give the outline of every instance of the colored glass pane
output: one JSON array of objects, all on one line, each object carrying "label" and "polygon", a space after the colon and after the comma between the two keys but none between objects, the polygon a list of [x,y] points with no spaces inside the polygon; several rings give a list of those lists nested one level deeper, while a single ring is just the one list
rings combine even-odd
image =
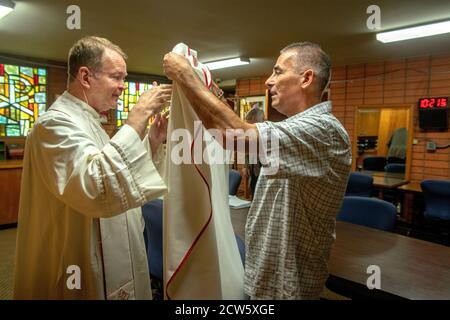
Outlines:
[{"label": "colored glass pane", "polygon": [[[40,115],[44,113],[45,112],[46,104],[39,104],[38,107],[38,114]],[[34,121],[37,119],[33,119]],[[36,107],[36,104],[35,105]]]},{"label": "colored glass pane", "polygon": [[30,67],[5,64],[0,64],[0,114],[1,116],[0,135],[5,136],[26,136],[32,127],[38,116],[46,110],[47,73],[45,68],[34,68]]},{"label": "colored glass pane", "polygon": [[18,75],[19,71],[19,67],[18,66],[10,65],[5,65],[5,68],[4,69],[6,74],[13,75]]},{"label": "colored glass pane", "polygon": [[35,96],[35,101],[38,103],[45,103],[46,101],[46,94],[44,93],[36,93]]},{"label": "colored glass pane", "polygon": [[118,101],[118,106],[116,110],[117,122],[116,121],[117,127],[121,127],[124,123],[124,122],[128,117],[128,113],[134,106],[138,100],[141,94],[148,90],[153,86],[149,83],[139,82],[134,82],[130,81],[125,83],[125,89],[120,97]]},{"label": "colored glass pane", "polygon": [[20,135],[20,125],[7,125],[6,128],[6,136],[13,137],[21,136]]},{"label": "colored glass pane", "polygon": [[25,75],[31,77],[33,77],[33,69],[29,67],[20,67],[20,71]]}]

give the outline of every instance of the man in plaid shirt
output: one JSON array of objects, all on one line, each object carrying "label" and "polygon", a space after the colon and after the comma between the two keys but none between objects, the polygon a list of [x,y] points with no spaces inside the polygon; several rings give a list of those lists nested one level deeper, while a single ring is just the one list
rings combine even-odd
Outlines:
[{"label": "man in plaid shirt", "polygon": [[[330,80],[330,58],[317,44],[305,42],[289,45],[282,50],[270,78],[266,81],[272,100],[272,107],[288,117],[285,121],[250,124],[244,122],[209,91],[196,77],[186,60],[174,54],[167,54],[163,60],[166,75],[180,85],[206,128],[216,128],[224,132],[228,129],[256,130],[259,142],[277,138],[279,144],[264,144],[266,158],[263,164],[246,225],[246,240],[245,293],[252,299],[318,299],[328,276],[328,259],[335,236],[335,218],[343,199],[351,164],[351,149],[348,134],[331,112],[331,101],[321,102]],[[272,169],[267,163],[278,163],[277,171]]]}]

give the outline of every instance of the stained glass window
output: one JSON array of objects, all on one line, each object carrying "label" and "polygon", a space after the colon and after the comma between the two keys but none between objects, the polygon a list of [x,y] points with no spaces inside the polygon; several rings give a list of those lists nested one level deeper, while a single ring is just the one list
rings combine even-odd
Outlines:
[{"label": "stained glass window", "polygon": [[[118,100],[118,106],[116,110],[117,127],[120,128],[125,122],[128,117],[128,113],[134,106],[142,94],[154,86],[150,83],[140,82],[126,81],[125,84],[125,89]],[[167,112],[169,110],[169,106],[167,106],[160,111],[163,113]],[[155,117],[149,118],[149,123],[152,123]]]},{"label": "stained glass window", "polygon": [[138,82],[133,82],[129,81],[124,83],[126,88],[122,93],[118,101],[117,114],[117,127],[121,127],[124,123],[128,116],[129,111],[133,108],[141,94],[152,87],[152,84],[148,83]]},{"label": "stained glass window", "polygon": [[4,64],[0,64],[0,137],[8,136],[6,137],[26,136],[39,116],[45,111],[47,102],[47,70],[43,68],[30,67]]}]

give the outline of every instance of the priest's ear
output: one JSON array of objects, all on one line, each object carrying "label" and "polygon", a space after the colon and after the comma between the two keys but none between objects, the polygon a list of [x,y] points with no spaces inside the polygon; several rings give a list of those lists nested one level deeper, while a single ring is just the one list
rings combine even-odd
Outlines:
[{"label": "priest's ear", "polygon": [[79,68],[77,75],[77,79],[83,87],[88,88],[90,88],[91,84],[91,80],[90,78],[92,75],[92,73],[87,66],[83,66]]}]

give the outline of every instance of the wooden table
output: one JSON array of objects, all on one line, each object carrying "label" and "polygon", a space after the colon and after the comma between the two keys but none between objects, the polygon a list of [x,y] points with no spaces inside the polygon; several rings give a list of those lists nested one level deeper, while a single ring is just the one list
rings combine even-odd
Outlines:
[{"label": "wooden table", "polygon": [[405,178],[405,174],[403,173],[394,173],[378,171],[361,171],[361,173],[367,174],[373,177],[373,185],[378,188],[393,189],[405,184],[409,182]]},{"label": "wooden table", "polygon": [[405,175],[404,173],[387,172],[383,171],[362,171],[362,173],[368,174],[374,177],[374,176],[383,177],[388,177],[393,178],[404,179]]},{"label": "wooden table", "polygon": [[420,182],[412,182],[408,183],[397,188],[400,190],[407,192],[417,193],[421,193],[422,192],[422,188],[421,187]]},{"label": "wooden table", "polygon": [[412,224],[419,223],[414,220],[419,220],[418,218],[422,216],[423,205],[423,201],[421,198],[422,189],[420,183],[421,182],[411,182],[401,186],[397,188],[404,193],[403,200],[403,205],[402,216],[404,220],[408,223]]},{"label": "wooden table", "polygon": [[450,247],[440,245],[387,232],[338,221],[336,227],[336,240],[332,250],[329,264],[330,274],[338,278],[350,281],[361,286],[366,286],[366,281],[370,275],[366,270],[371,265],[376,265],[380,267],[381,273],[381,289],[367,290],[373,292],[380,291],[397,296],[409,299],[450,299]]},{"label": "wooden table", "polygon": [[400,178],[385,176],[386,177],[377,176],[373,176],[373,183],[374,187],[388,189],[394,189],[407,183],[409,181],[404,178]]}]

